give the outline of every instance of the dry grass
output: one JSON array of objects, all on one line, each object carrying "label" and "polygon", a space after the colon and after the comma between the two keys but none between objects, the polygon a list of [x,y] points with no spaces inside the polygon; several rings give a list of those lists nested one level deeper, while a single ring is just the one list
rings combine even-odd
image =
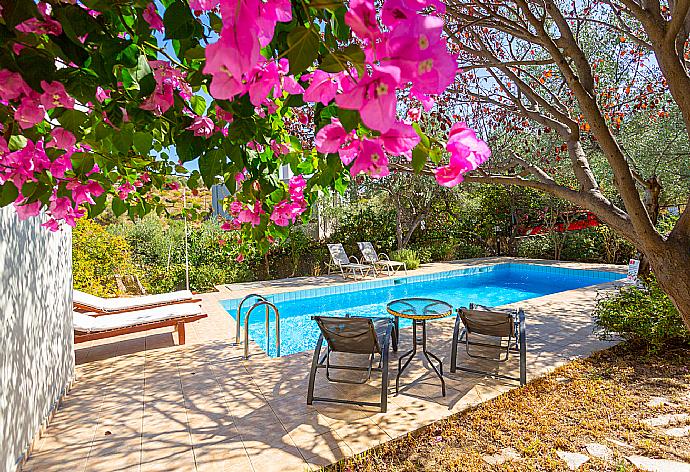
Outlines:
[{"label": "dry grass", "polygon": [[[581,453],[586,443],[597,442],[608,445],[615,453],[614,461],[591,460],[579,470],[615,471],[634,470],[624,457],[633,454],[690,462],[690,438],[669,438],[657,429],[642,424],[639,420],[667,413],[690,413],[690,349],[681,349],[659,356],[642,356],[631,345],[623,344],[585,359],[569,363],[549,375],[464,412],[331,466],[326,470],[343,472],[360,471],[434,471],[525,470],[565,470],[565,465],[556,454],[557,449]],[[488,466],[481,457],[509,446],[515,448],[524,459],[499,466]],[[650,407],[646,403],[654,396],[663,396],[675,402],[677,406]],[[626,442],[631,448],[613,445],[610,439]]]}]

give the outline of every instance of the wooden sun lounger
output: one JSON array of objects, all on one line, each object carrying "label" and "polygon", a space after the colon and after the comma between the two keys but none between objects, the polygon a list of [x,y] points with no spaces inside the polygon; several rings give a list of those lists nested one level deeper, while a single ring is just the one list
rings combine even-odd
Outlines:
[{"label": "wooden sun lounger", "polygon": [[[176,317],[173,312],[172,316],[145,322],[133,323],[114,328],[85,330],[75,326],[74,335],[74,340],[75,344],[89,341],[108,338],[166,327],[173,327],[177,333],[180,345],[185,344],[186,339],[185,332],[185,325],[187,324],[207,317],[208,315],[204,313],[181,314]],[[84,314],[75,312],[75,315],[88,316],[94,318],[108,316],[114,316],[126,314],[126,313]],[[134,314],[152,310],[150,308],[146,310],[131,311],[127,313]]]},{"label": "wooden sun lounger", "polygon": [[[184,303],[201,303],[201,298],[193,298],[192,293],[188,291],[179,291],[166,294],[148,295],[118,299],[106,299],[75,290],[75,295],[73,301],[74,309],[83,312],[87,312],[93,316],[100,316],[106,314],[114,314],[159,307]],[[119,300],[121,307],[108,308],[104,306],[111,300]],[[164,299],[165,295],[174,297],[172,298]],[[155,298],[164,298],[159,301]]]}]

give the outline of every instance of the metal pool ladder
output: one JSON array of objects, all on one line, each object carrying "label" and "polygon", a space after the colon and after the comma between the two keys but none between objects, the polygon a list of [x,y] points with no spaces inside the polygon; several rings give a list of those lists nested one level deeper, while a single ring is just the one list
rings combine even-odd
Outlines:
[{"label": "metal pool ladder", "polygon": [[255,294],[249,294],[242,299],[237,308],[235,342],[236,346],[240,344],[241,310],[245,302],[253,298],[257,299],[247,312],[244,319],[244,359],[248,359],[249,355],[249,345],[248,326],[250,316],[253,310],[261,306],[265,307],[266,348],[268,355],[269,345],[270,312],[272,309],[275,314],[276,324],[276,355],[280,358],[280,316],[279,311],[276,306],[261,295]]}]

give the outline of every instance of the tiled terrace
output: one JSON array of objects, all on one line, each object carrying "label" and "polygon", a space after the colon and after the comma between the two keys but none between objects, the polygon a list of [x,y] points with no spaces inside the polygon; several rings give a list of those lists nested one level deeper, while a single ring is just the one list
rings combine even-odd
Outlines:
[{"label": "tiled terrace", "polygon": [[[515,383],[464,373],[446,374],[447,396],[442,398],[438,381],[418,356],[400,381],[404,387],[399,396],[389,395],[389,410],[384,415],[372,409],[343,405],[323,404],[305,405],[307,379],[312,351],[270,360],[252,343],[250,360],[241,360],[241,348],[232,345],[234,323],[217,301],[253,293],[273,293],[342,283],[341,277],[313,277],[220,287],[220,292],[203,295],[203,304],[210,317],[188,327],[186,346],[174,346],[173,334],[163,330],[144,336],[121,337],[106,342],[81,345],[76,349],[77,373],[75,384],[23,468],[27,471],[174,471],[300,471],[324,465],[384,442],[495,396],[515,387]],[[608,346],[592,334],[591,312],[598,291],[610,289],[612,283],[536,298],[520,303],[527,313],[528,378],[533,378],[576,356],[583,356]],[[429,324],[429,348],[444,360],[444,372],[448,370],[453,319],[449,318]],[[376,385],[356,388],[328,385],[321,377],[317,393],[376,397]],[[511,260],[495,258],[451,263],[430,264],[409,274],[430,273]],[[623,267],[533,261],[562,267],[622,271]],[[401,352],[412,342],[409,328],[401,331]],[[500,372],[515,371],[518,363],[511,360]],[[397,373],[397,357],[391,356],[391,378]]]}]

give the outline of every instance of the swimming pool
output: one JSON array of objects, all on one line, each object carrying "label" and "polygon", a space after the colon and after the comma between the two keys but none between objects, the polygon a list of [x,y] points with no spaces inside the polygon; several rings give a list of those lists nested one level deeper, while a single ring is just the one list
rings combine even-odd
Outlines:
[{"label": "swimming pool", "polygon": [[[494,306],[506,304],[554,293],[611,281],[623,278],[623,274],[613,272],[580,270],[538,265],[506,263],[480,267],[406,277],[386,278],[314,289],[266,295],[267,299],[274,303],[280,312],[281,356],[314,349],[320,331],[310,316],[317,315],[340,316],[389,316],[386,311],[386,304],[395,299],[410,297],[422,297],[439,299],[447,302],[456,308],[473,303]],[[266,352],[265,313],[260,307],[252,313],[249,325],[249,335]],[[240,299],[223,300],[221,304],[234,319]],[[271,315],[269,356],[275,357],[275,319]],[[400,319],[400,328],[409,326],[412,321]],[[243,304],[243,318],[252,302]]]}]

